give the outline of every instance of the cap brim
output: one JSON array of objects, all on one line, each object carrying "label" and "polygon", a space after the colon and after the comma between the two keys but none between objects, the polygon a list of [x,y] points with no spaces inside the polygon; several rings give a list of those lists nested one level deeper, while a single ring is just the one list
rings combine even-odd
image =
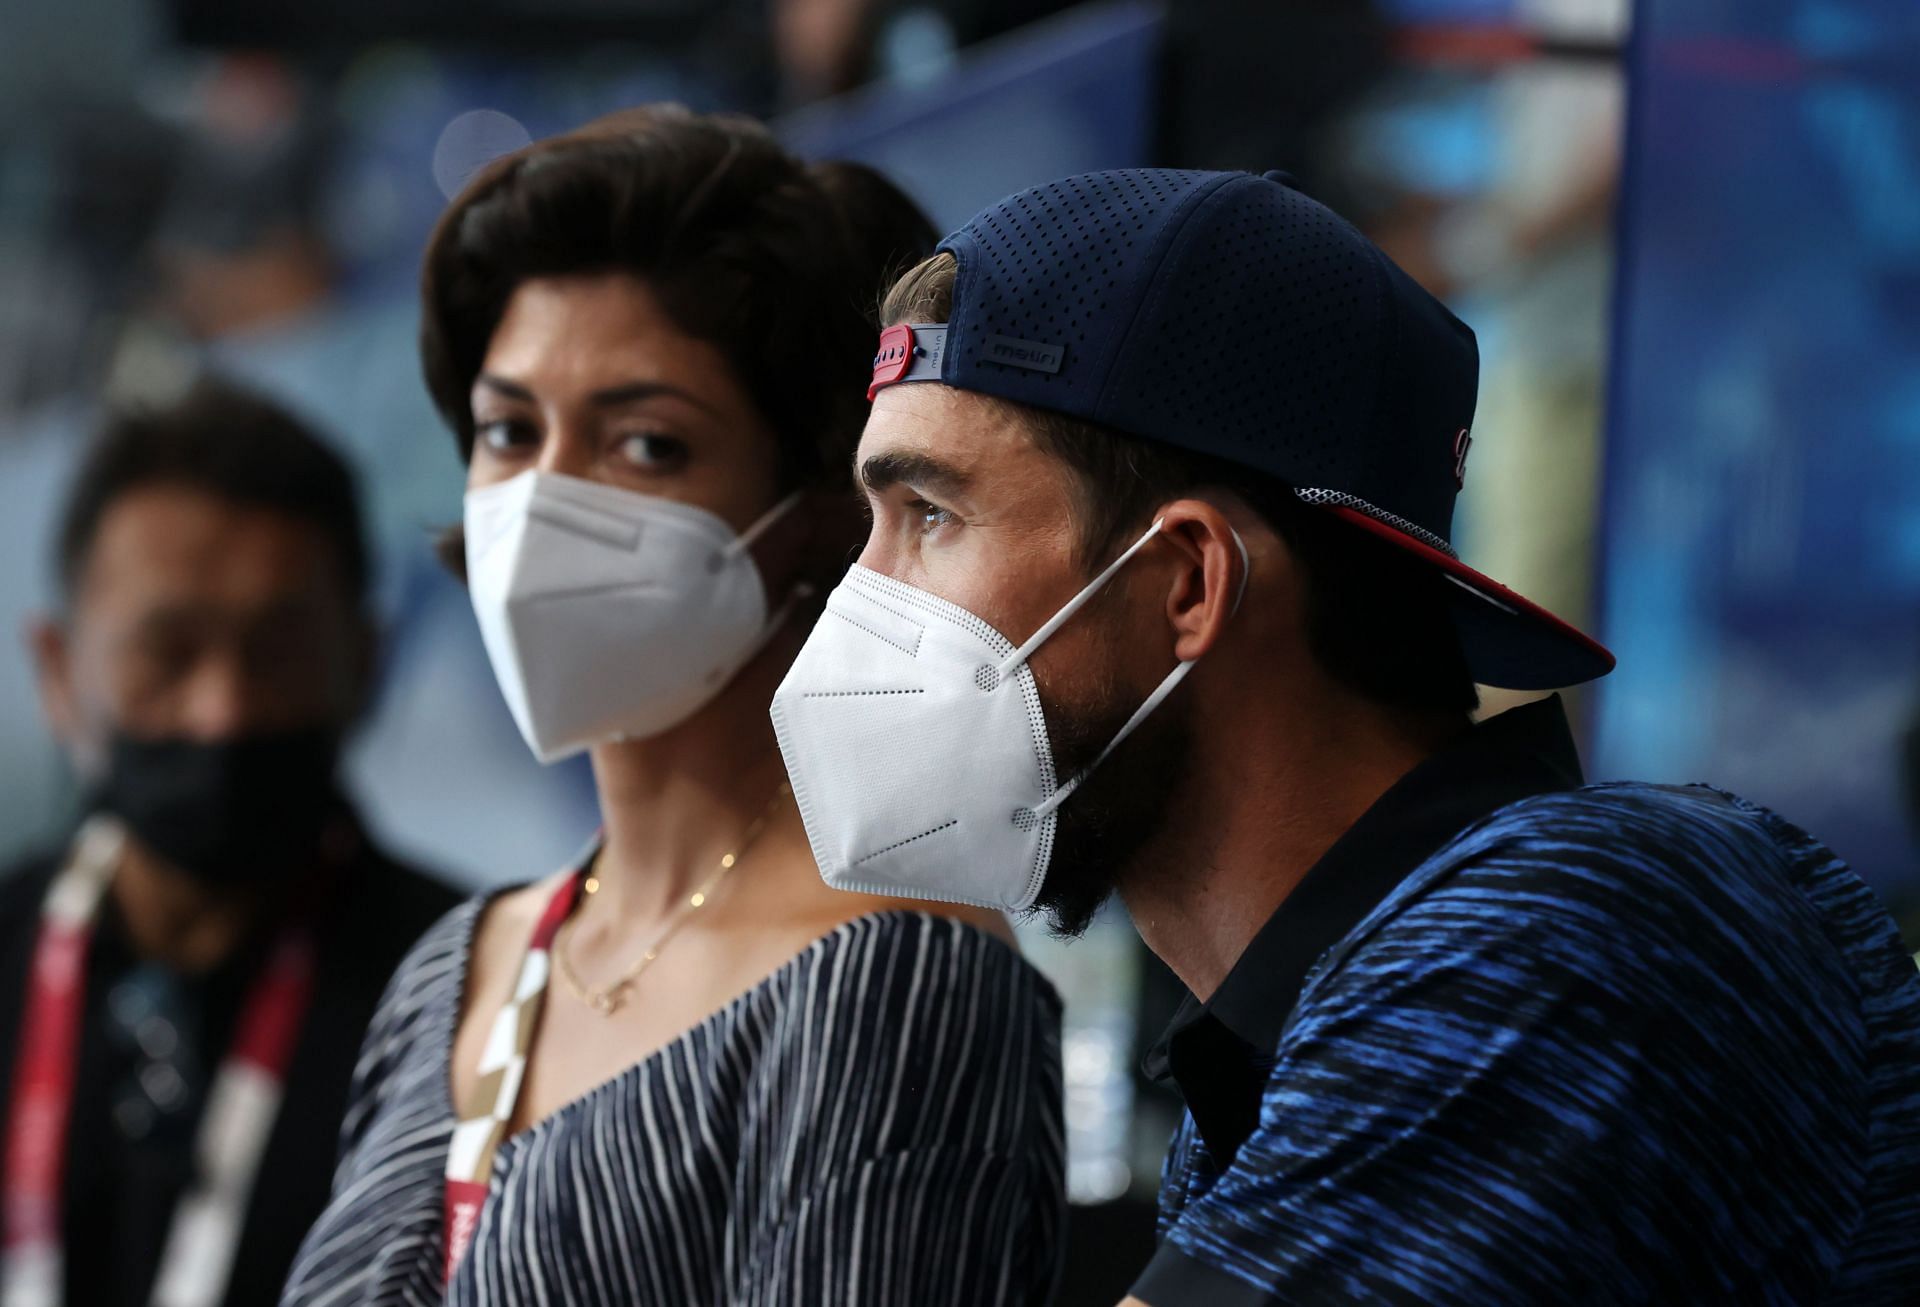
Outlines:
[{"label": "cap brim", "polygon": [[1432,564],[1453,582],[1458,592],[1453,606],[1456,627],[1468,668],[1476,683],[1511,690],[1548,690],[1580,684],[1608,674],[1615,667],[1615,656],[1600,643],[1543,608],[1447,554],[1363,512],[1340,505],[1323,505],[1324,510]]}]

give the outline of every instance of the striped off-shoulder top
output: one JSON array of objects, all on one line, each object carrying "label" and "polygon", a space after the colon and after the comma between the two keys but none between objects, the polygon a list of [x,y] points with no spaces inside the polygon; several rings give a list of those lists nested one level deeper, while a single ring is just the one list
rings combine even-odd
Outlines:
[{"label": "striped off-shoulder top", "polygon": [[282,1300],[286,1306],[418,1304],[976,1304],[1045,1302],[1057,1278],[1065,1206],[1058,998],[1043,977],[1004,942],[952,919],[907,910],[874,914],[843,924],[695,1027],[501,1146],[471,1246],[450,1283],[443,1283],[443,1172],[455,1120],[447,1071],[480,899],[458,908],[425,936],[399,970],[369,1032],[357,1072],[331,1204],[307,1237]]}]

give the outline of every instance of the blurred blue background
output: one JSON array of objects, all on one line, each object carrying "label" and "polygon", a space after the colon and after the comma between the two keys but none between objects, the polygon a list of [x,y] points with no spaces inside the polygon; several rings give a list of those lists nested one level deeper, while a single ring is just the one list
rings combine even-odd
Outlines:
[{"label": "blurred blue background", "polygon": [[1601,553],[1604,631],[1622,662],[1599,696],[1596,766],[1605,774],[1708,780],[1777,807],[1827,840],[1896,902],[1920,893],[1910,828],[1899,803],[1899,756],[1920,683],[1920,117],[1920,7],[1900,0],[1807,0],[1733,4],[1663,0],[1642,6],[1633,52]]}]

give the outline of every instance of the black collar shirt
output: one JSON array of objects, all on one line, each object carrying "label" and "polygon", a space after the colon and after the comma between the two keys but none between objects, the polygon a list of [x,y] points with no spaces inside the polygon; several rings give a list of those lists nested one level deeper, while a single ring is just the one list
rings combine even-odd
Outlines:
[{"label": "black collar shirt", "polygon": [[1186,1004],[1152,1061],[1185,1095],[1191,1112],[1172,1143],[1161,1190],[1161,1242],[1132,1292],[1155,1307],[1293,1302],[1909,1302],[1920,1272],[1920,979],[1874,893],[1820,841],[1768,810],[1706,786],[1582,785],[1561,709],[1547,703],[1512,710],[1465,734],[1391,787],[1317,862],[1258,933],[1208,1002]]},{"label": "black collar shirt", "polygon": [[1255,1128],[1277,1048],[1308,976],[1319,961],[1429,857],[1486,817],[1524,798],[1581,786],[1582,768],[1558,697],[1509,710],[1474,728],[1404,776],[1328,849],[1259,931],[1212,997],[1204,1004],[1189,995],[1145,1060],[1147,1075],[1178,1086],[1210,1155],[1224,1168]]},{"label": "black collar shirt", "polygon": [[[87,984],[64,1171],[65,1301],[75,1307],[145,1307],[169,1234],[176,1204],[196,1175],[195,1148],[206,1089],[226,1050],[270,931],[207,976],[189,977],[161,972],[137,959],[109,898],[103,907],[88,960]],[[415,938],[458,901],[456,894],[424,875],[390,861],[358,839],[318,933],[320,954],[314,992],[294,1049],[283,1100],[268,1140],[222,1303],[227,1307],[250,1307],[276,1301],[299,1241],[327,1201],[351,1077],[365,1028],[392,972]],[[47,890],[63,856],[34,860],[0,874],[0,1114],[9,1107],[28,976]],[[166,1066],[190,1068],[175,1086],[150,1080],[155,1070],[131,1050],[115,1011],[116,1000],[156,987],[170,996],[180,1042]],[[148,1084],[181,1099],[178,1116],[156,1119],[146,1113]]]}]

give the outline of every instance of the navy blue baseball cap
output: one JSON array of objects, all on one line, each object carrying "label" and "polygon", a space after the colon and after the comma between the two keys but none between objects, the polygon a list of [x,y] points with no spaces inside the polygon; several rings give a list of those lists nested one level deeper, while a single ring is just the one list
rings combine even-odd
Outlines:
[{"label": "navy blue baseball cap", "polygon": [[952,312],[945,324],[898,324],[883,331],[869,395],[903,382],[934,381],[1066,415],[1243,465],[1283,482],[1300,499],[1425,560],[1455,584],[1455,625],[1474,680],[1506,689],[1546,689],[1581,683],[1611,671],[1614,656],[1582,632],[1461,562],[1450,541],[1454,502],[1464,480],[1479,373],[1474,333],[1346,221],[1302,192],[1287,175],[1139,169],[1081,175],[1020,192],[987,209],[939,245],[959,263]]}]

